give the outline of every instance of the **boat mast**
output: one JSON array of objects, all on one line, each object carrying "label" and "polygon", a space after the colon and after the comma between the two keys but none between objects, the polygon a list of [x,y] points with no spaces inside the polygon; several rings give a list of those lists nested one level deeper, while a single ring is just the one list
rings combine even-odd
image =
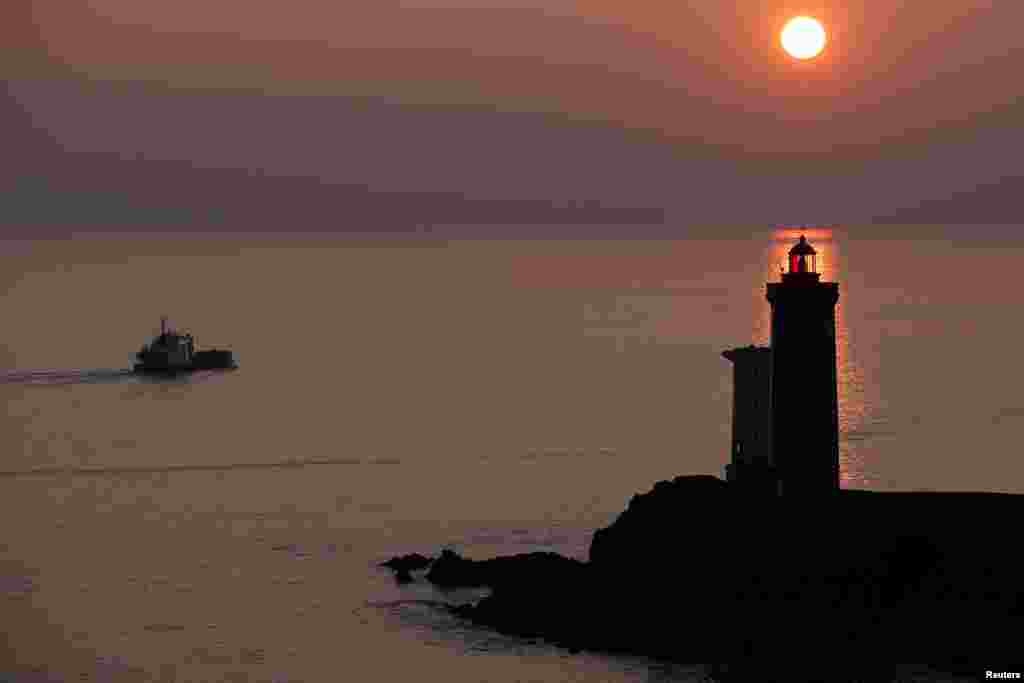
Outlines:
[{"label": "boat mast", "polygon": [[165,335],[166,333],[166,327],[167,317],[168,316],[165,315],[161,316],[161,336]]}]

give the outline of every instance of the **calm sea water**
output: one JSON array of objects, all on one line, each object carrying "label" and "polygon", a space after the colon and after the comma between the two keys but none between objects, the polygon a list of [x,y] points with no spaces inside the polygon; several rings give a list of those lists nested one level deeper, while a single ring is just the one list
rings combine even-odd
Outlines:
[{"label": "calm sea water", "polygon": [[[393,554],[453,547],[473,557],[544,549],[584,558],[593,529],[609,523],[634,493],[680,473],[720,473],[730,445],[731,366],[719,353],[732,346],[769,342],[764,288],[797,234],[763,231],[742,239],[635,241],[366,241],[276,237],[100,238],[71,241],[1,243],[0,442],[0,591],[3,600],[0,669],[27,681],[403,681],[429,676],[446,681],[700,681],[703,672],[641,660],[580,655],[467,627],[435,609],[436,600],[472,600],[473,592],[443,596],[424,586],[401,588],[374,565]],[[911,231],[811,231],[825,278],[840,281],[839,346],[843,481],[850,488],[1024,491],[1022,364],[1007,344],[1020,337],[1023,292],[1012,284],[1024,247],[1007,234],[939,228]],[[153,382],[119,373],[164,314],[195,333],[199,346],[231,346],[242,369]]]}]

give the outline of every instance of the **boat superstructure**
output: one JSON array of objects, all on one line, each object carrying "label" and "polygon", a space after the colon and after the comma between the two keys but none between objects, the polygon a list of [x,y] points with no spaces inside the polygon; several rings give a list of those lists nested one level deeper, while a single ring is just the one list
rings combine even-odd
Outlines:
[{"label": "boat superstructure", "polygon": [[218,349],[196,351],[195,338],[189,333],[182,333],[167,326],[167,316],[161,316],[160,333],[138,351],[133,369],[137,372],[170,373],[185,372],[204,369],[233,369],[237,367],[231,351]]}]

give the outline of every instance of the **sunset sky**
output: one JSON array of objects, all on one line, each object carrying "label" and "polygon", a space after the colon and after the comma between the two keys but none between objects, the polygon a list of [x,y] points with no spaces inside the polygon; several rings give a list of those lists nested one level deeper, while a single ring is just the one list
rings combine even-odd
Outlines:
[{"label": "sunset sky", "polygon": [[[4,143],[0,166],[0,219],[7,234],[42,232],[60,226],[329,230],[408,229],[416,224],[458,223],[487,232],[510,224],[606,226],[610,230],[663,223],[674,226],[791,223],[1019,223],[1024,215],[1024,80],[1024,2],[696,0],[670,2],[587,0],[288,0],[25,0],[5,10],[0,39],[6,94],[0,106]],[[821,57],[800,63],[782,53],[777,36],[787,19],[805,13],[823,21],[830,41]]]}]

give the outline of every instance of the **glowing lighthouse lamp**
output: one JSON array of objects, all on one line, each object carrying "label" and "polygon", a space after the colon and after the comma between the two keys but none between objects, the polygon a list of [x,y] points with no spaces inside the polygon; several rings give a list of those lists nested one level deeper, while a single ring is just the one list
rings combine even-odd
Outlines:
[{"label": "glowing lighthouse lamp", "polygon": [[789,253],[789,273],[783,273],[783,279],[793,279],[794,276],[802,278],[809,278],[815,281],[819,279],[820,275],[817,270],[816,263],[816,251],[807,241],[805,236],[801,236],[799,242],[793,247]]}]

